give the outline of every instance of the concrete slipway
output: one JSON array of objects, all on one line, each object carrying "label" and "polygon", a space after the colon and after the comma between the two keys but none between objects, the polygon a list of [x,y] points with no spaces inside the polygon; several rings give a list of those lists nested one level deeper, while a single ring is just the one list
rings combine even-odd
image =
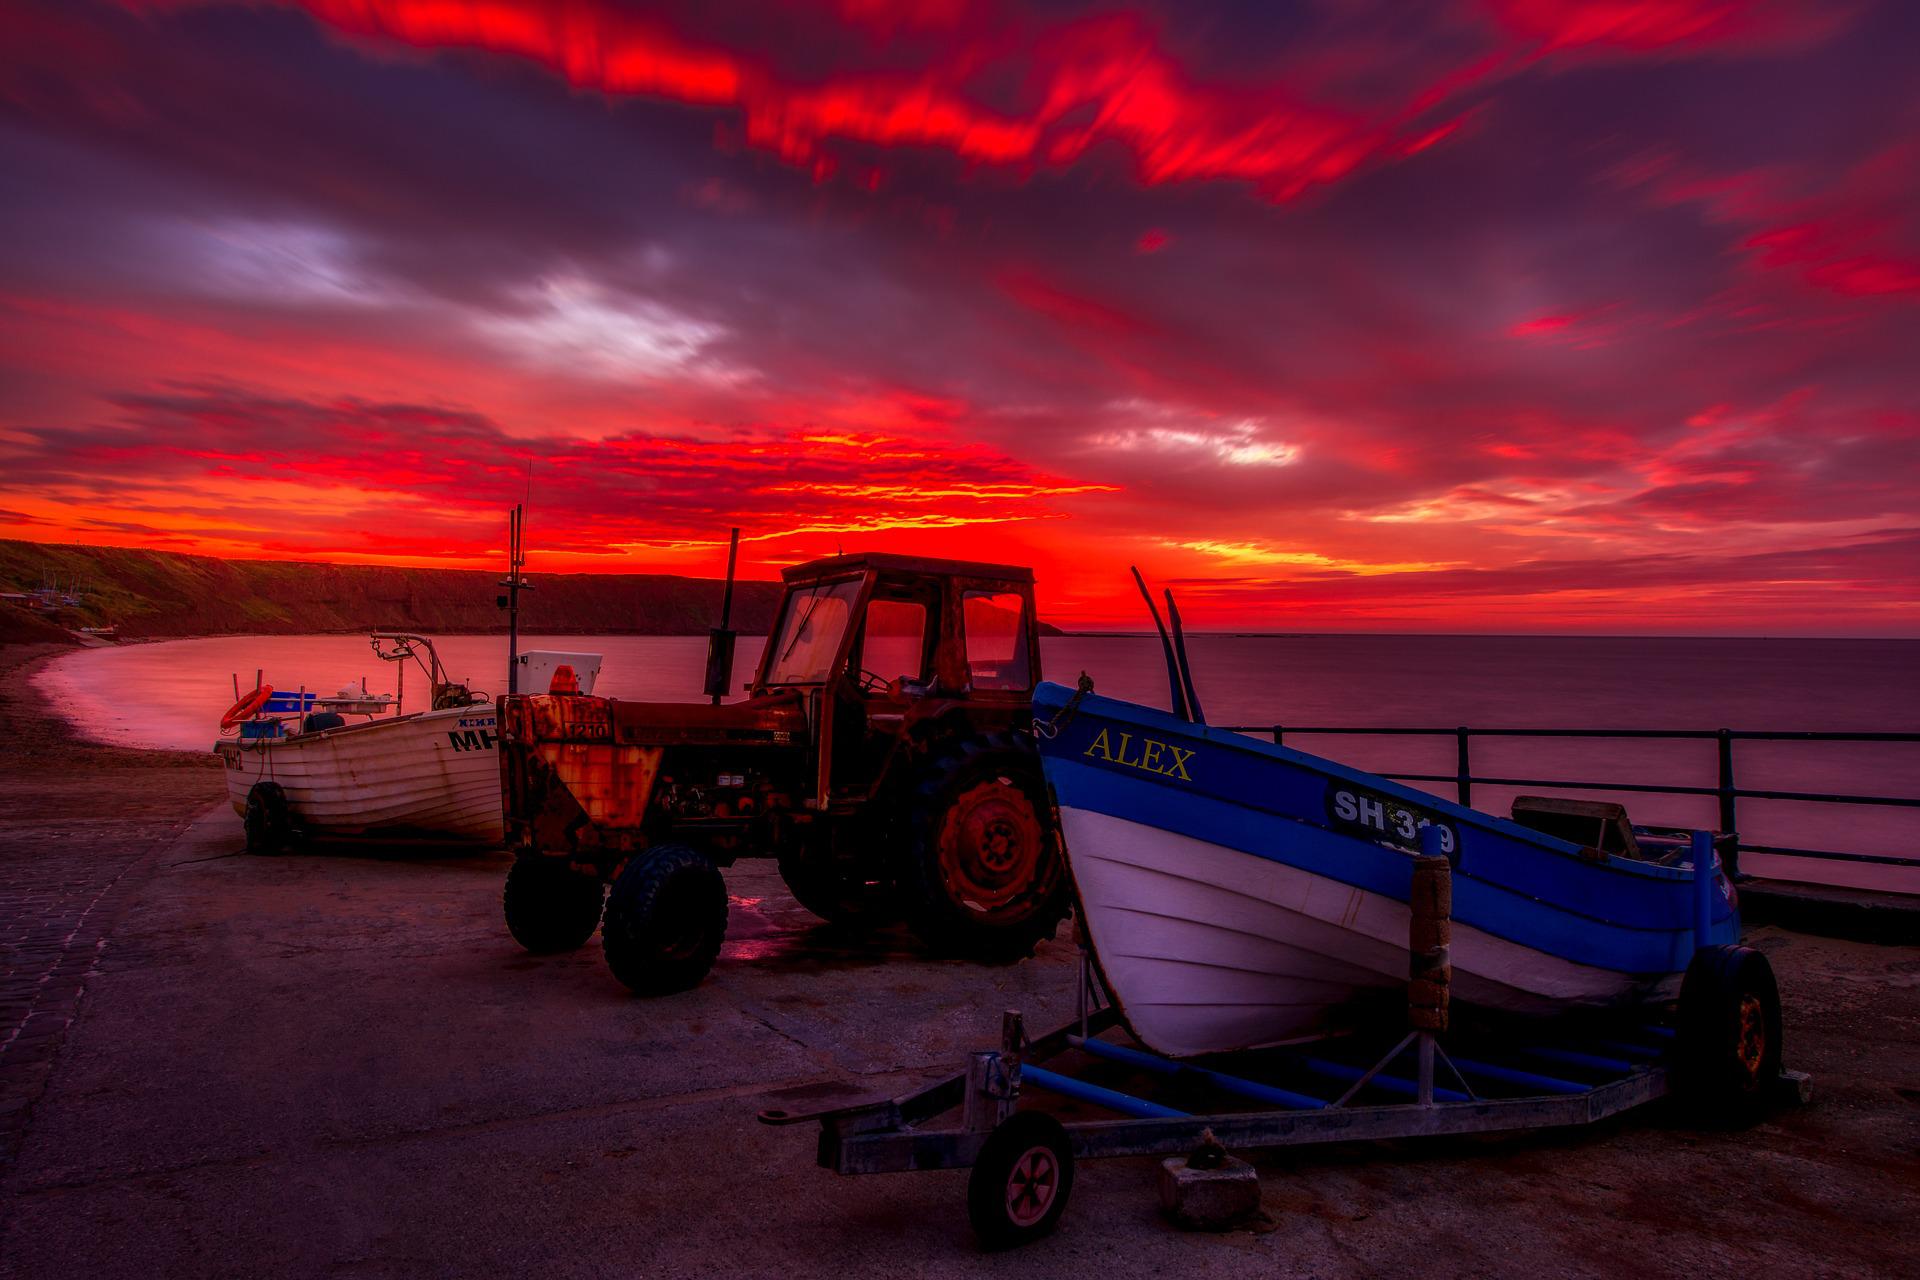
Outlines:
[{"label": "concrete slipway", "polygon": [[1704,1134],[1638,1116],[1579,1133],[1282,1152],[1260,1162],[1267,1224],[1227,1236],[1182,1235],[1156,1217],[1149,1161],[1086,1163],[1059,1233],[1016,1254],[979,1255],[965,1223],[963,1173],[841,1180],[813,1166],[812,1130],[763,1128],[754,1111],[895,1092],[997,1040],[1001,1009],[1018,1006],[1040,1028],[1070,1016],[1075,954],[1063,939],[1023,965],[998,970],[925,959],[903,933],[859,944],[836,937],[788,898],[769,864],[747,864],[729,875],[735,923],[716,975],[697,991],[659,1001],[633,999],[604,970],[596,944],[565,958],[530,958],[507,938],[497,911],[504,856],[410,860],[333,854],[246,858],[232,814],[216,810],[148,857],[121,888],[128,898],[91,974],[7,1177],[0,1273],[13,1276],[308,1275],[1104,1275],[1909,1275],[1920,1263],[1920,948],[1875,947],[1762,927],[1749,940],[1769,951],[1784,987],[1789,1064],[1815,1073],[1818,1102],[1740,1134]]}]

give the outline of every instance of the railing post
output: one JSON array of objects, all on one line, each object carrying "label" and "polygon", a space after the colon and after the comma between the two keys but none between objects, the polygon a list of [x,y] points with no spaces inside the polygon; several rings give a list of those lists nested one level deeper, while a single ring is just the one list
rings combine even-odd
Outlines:
[{"label": "railing post", "polygon": [[1284,733],[1283,726],[1275,724],[1272,729],[1272,739],[1275,745],[1284,745],[1283,738]]},{"label": "railing post", "polygon": [[1732,859],[1727,869],[1730,880],[1737,874],[1738,830],[1736,808],[1736,792],[1733,768],[1732,736],[1730,730],[1722,727],[1717,733],[1719,830],[1734,837]]},{"label": "railing post", "polygon": [[1691,837],[1693,908],[1696,949],[1703,949],[1710,945],[1712,925],[1712,896],[1714,884],[1714,841],[1712,833],[1694,830]]},{"label": "railing post", "polygon": [[1462,725],[1456,729],[1457,753],[1457,773],[1456,782],[1458,803],[1464,806],[1471,806],[1472,784],[1469,751],[1470,730]]}]

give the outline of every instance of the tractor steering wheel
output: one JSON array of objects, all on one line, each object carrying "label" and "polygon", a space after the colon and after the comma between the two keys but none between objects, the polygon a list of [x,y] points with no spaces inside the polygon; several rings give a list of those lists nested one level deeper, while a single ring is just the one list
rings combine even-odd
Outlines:
[{"label": "tractor steering wheel", "polygon": [[892,682],[874,672],[862,668],[858,674],[858,686],[862,693],[875,694],[889,692],[892,687]]}]

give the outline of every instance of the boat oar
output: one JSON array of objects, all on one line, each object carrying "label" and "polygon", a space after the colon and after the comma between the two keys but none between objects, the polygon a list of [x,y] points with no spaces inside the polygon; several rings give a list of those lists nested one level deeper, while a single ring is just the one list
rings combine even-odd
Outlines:
[{"label": "boat oar", "polygon": [[1192,721],[1196,718],[1188,702],[1181,679],[1179,663],[1167,630],[1138,569],[1130,566],[1130,570],[1152,617],[1162,645],[1168,672],[1170,686],[1171,708],[1174,714],[1183,720]]},{"label": "boat oar", "polygon": [[1168,621],[1178,662],[1179,675],[1193,722],[1205,724],[1204,716],[1193,683],[1182,623],[1171,590],[1164,591],[1168,612]]}]

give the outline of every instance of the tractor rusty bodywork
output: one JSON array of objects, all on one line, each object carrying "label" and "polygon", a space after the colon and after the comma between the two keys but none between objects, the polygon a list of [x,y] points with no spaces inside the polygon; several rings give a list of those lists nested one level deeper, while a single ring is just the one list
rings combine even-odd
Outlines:
[{"label": "tractor rusty bodywork", "polygon": [[[716,862],[728,863],[742,838],[767,838],[775,809],[801,781],[802,773],[778,758],[807,739],[807,713],[801,695],[781,693],[746,704],[716,706],[636,702],[568,694],[522,695],[502,699],[503,773],[508,845],[514,851],[566,856],[569,862],[597,870],[672,837],[702,847]],[[663,764],[671,751],[675,761],[663,778]],[[688,775],[702,764],[709,765],[696,780]]]},{"label": "tractor rusty bodywork", "polygon": [[[537,951],[577,945],[590,935],[601,883],[612,883],[603,936],[610,963],[637,989],[679,989],[698,955],[664,988],[648,979],[675,916],[709,920],[717,869],[747,856],[772,856],[802,905],[839,924],[871,922],[903,914],[938,947],[991,959],[1026,953],[1066,910],[1065,878],[1038,768],[1025,736],[1040,664],[1031,572],[1014,567],[884,555],[849,555],[786,569],[784,599],[745,700],[722,704],[635,702],[565,693],[510,695],[500,702],[505,823],[519,884],[510,876],[506,906],[515,936]],[[685,892],[671,911],[637,899],[677,878]],[[676,946],[717,950],[718,939],[695,927]]]}]

